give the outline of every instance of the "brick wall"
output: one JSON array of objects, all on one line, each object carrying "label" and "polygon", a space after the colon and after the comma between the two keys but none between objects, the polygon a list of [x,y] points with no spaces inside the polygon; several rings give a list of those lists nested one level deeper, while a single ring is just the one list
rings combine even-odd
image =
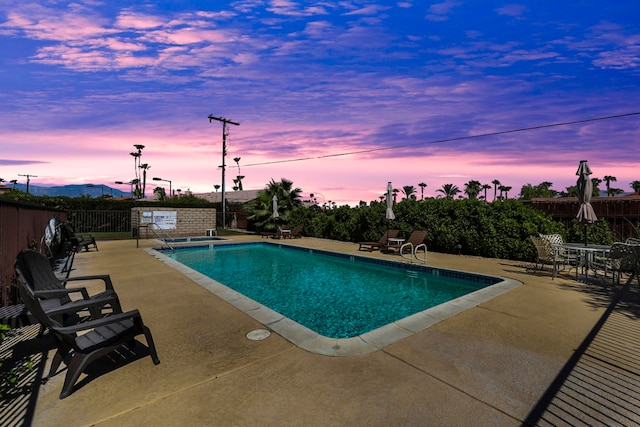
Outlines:
[{"label": "brick wall", "polygon": [[131,221],[132,227],[138,227],[141,238],[156,238],[149,228],[150,227],[158,228],[152,225],[152,223],[164,227],[164,231],[172,237],[204,236],[207,229],[213,229],[217,228],[216,219],[216,209],[210,208],[179,208],[157,207],[137,207],[131,209]]}]

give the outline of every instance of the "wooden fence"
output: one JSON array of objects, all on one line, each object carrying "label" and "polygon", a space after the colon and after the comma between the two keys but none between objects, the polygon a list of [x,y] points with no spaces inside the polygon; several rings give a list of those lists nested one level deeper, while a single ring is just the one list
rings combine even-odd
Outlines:
[{"label": "wooden fence", "polygon": [[[634,194],[632,195],[617,197],[595,197],[590,201],[598,218],[606,220],[613,233],[615,241],[623,241],[630,237],[638,238],[640,229],[640,195]],[[532,199],[531,204],[534,209],[548,213],[556,220],[568,225],[575,219],[579,208],[579,200],[575,197],[567,198],[546,198]]]},{"label": "wooden fence", "polygon": [[17,254],[22,250],[28,248],[40,249],[41,240],[44,234],[44,229],[50,218],[54,217],[58,221],[67,221],[67,213],[61,210],[47,209],[37,205],[2,199],[0,203],[0,279],[2,306],[15,302],[16,296],[16,289],[11,285],[14,274],[13,267]]}]

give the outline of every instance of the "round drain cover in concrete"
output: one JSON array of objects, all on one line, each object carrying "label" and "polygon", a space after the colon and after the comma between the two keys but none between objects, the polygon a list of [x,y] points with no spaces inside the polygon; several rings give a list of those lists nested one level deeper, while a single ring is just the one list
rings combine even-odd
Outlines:
[{"label": "round drain cover in concrete", "polygon": [[249,340],[260,341],[258,340],[263,340],[270,336],[270,332],[268,330],[262,329],[258,329],[256,330],[250,331],[246,336]]}]

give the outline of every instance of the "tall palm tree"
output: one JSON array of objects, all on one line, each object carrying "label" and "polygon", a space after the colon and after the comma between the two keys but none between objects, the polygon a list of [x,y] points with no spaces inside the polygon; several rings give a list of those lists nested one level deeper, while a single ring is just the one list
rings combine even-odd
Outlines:
[{"label": "tall palm tree", "polygon": [[452,184],[443,184],[442,188],[441,188],[435,191],[440,192],[444,194],[445,198],[452,199],[454,198],[456,194],[460,193],[461,191],[456,185]]},{"label": "tall palm tree", "polygon": [[427,186],[427,184],[423,182],[422,182],[418,184],[421,189],[421,200],[424,200],[424,191]]},{"label": "tall palm tree", "polygon": [[412,194],[414,194],[416,191],[415,187],[410,185],[406,185],[408,186],[403,186],[402,192],[405,194],[405,199],[410,199]]},{"label": "tall palm tree", "polygon": [[496,199],[498,186],[502,185],[501,184],[501,182],[499,180],[495,179],[492,182],[492,183],[494,186],[494,200],[493,198],[494,202]]},{"label": "tall palm tree", "polygon": [[630,183],[630,187],[635,191],[633,192],[640,193],[640,180],[635,180]]},{"label": "tall palm tree", "polygon": [[138,168],[142,169],[143,174],[142,181],[142,198],[146,197],[145,196],[146,190],[146,182],[147,170],[149,170],[151,166],[145,163],[146,164],[140,164]]},{"label": "tall palm tree", "polygon": [[487,190],[490,189],[491,189],[491,185],[487,184],[483,184],[481,188],[483,191],[484,189],[484,200],[487,201]]},{"label": "tall palm tree", "polygon": [[617,178],[613,176],[607,176],[604,176],[604,180],[606,183],[606,188],[607,196],[609,197],[613,195],[611,190],[610,183],[612,182],[616,182],[617,180]]},{"label": "tall palm tree", "polygon": [[136,188],[135,193],[137,198],[141,198],[140,177],[140,172],[139,174],[141,153],[145,146],[138,144],[133,144],[137,151],[135,152],[131,152],[130,155],[134,157],[134,171],[136,179]]},{"label": "tall palm tree", "polygon": [[479,181],[475,180],[470,180],[469,182],[465,183],[465,188],[464,193],[467,194],[468,198],[471,199],[476,199],[481,190],[481,184]]}]

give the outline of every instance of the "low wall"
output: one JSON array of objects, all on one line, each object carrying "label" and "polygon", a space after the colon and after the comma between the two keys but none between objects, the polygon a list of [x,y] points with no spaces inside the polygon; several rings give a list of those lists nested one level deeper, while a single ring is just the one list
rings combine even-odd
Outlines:
[{"label": "low wall", "polygon": [[137,229],[141,238],[156,238],[150,227],[160,228],[165,232],[172,237],[204,236],[207,229],[213,229],[217,228],[216,219],[216,209],[212,208],[183,208],[161,207],[136,207],[131,209],[131,221],[134,237]]}]

